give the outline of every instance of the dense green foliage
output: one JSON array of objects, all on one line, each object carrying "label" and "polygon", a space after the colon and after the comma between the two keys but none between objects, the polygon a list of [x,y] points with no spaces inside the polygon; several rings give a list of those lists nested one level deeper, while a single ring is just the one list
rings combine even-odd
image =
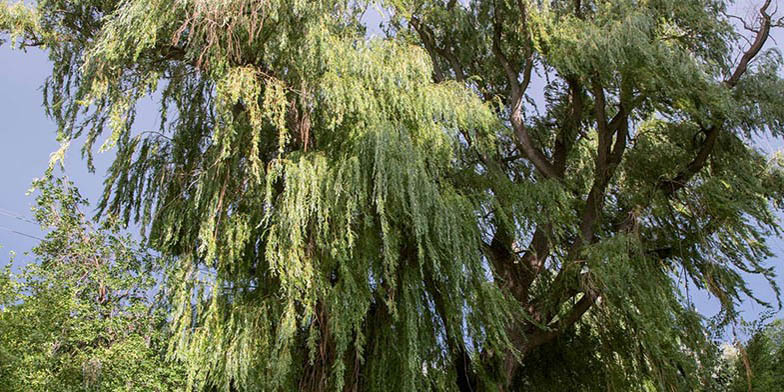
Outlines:
[{"label": "dense green foliage", "polygon": [[[117,157],[108,173],[101,213],[140,222],[151,247],[178,260],[167,276],[174,306],[172,352],[188,365],[189,384],[222,390],[509,390],[532,389],[623,390],[693,390],[709,381],[713,349],[683,287],[706,289],[720,300],[726,322],[735,319],[737,303],[751,293],[740,272],[774,275],[764,262],[771,254],[764,238],[780,233],[775,213],[784,198],[782,162],[754,145],[759,136],[781,137],[784,120],[784,81],[780,78],[781,55],[767,45],[769,33],[778,23],[768,0],[750,23],[755,33],[748,45],[726,15],[726,0],[511,1],[399,0],[378,3],[389,16],[386,39],[367,40],[361,21],[365,3],[345,0],[77,0],[41,0],[31,10],[19,5],[0,8],[0,26],[17,46],[45,46],[55,67],[44,88],[46,109],[57,122],[63,149],[82,136],[89,165],[96,141],[105,136],[101,149],[116,147]],[[160,100],[160,130],[134,129],[136,101],[150,94]]]},{"label": "dense green foliage", "polygon": [[746,392],[750,390],[754,392],[770,392],[779,391],[784,383],[784,320],[778,319],[766,324],[765,318],[752,323],[747,328],[751,338],[744,344],[734,346],[724,345],[722,360],[716,377],[717,381],[714,391]]},{"label": "dense green foliage", "polygon": [[61,180],[36,182],[39,195],[35,216],[42,226],[50,230],[44,239],[32,250],[37,262],[26,265],[20,274],[11,275],[10,266],[0,272],[0,391],[28,391],[157,391],[181,390],[184,380],[182,367],[165,360],[166,345],[165,310],[150,301],[155,283],[150,268],[156,260],[145,252],[138,251],[131,240],[118,234],[118,226],[108,223],[94,229],[78,208],[86,203],[70,185],[64,186]]}]

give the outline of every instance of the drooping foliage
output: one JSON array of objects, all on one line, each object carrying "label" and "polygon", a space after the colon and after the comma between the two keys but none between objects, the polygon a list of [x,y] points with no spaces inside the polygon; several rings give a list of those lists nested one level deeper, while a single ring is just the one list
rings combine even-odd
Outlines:
[{"label": "drooping foliage", "polygon": [[[470,152],[462,150],[459,133],[492,146],[491,128],[497,121],[488,107],[456,84],[432,84],[428,57],[415,47],[387,42],[362,42],[350,5],[337,2],[145,2],[97,3],[40,3],[40,23],[68,29],[56,8],[72,7],[80,28],[94,22],[101,25],[89,43],[70,42],[51,50],[58,64],[71,70],[72,79],[52,80],[46,87],[52,115],[60,122],[63,142],[85,133],[90,145],[107,126],[112,132],[107,143],[117,145],[118,155],[107,181],[107,198],[101,208],[149,223],[149,239],[154,246],[181,259],[170,281],[176,290],[174,323],[181,334],[173,347],[193,368],[193,381],[228,389],[233,385],[254,390],[340,388],[347,382],[377,389],[417,390],[448,384],[446,340],[469,340],[488,349],[504,343],[502,321],[512,314],[499,290],[488,284],[481,259],[480,233],[475,220],[477,207],[487,196],[480,189],[456,183],[465,169],[454,162]],[[133,101],[159,84],[163,121],[159,132],[132,134]],[[440,320],[436,306],[449,318]]]},{"label": "drooping foliage", "polygon": [[155,292],[154,259],[149,253],[139,250],[129,238],[120,234],[118,222],[107,221],[99,227],[93,227],[80,210],[86,203],[72,185],[59,179],[37,181],[34,186],[38,193],[35,218],[49,233],[32,251],[35,261],[21,268],[21,272],[12,275],[10,267],[15,264],[13,260],[0,273],[0,390],[7,391],[181,391],[184,383],[184,370],[181,365],[166,360],[166,345],[168,333],[165,308],[153,301]]},{"label": "drooping foliage", "polygon": [[[663,391],[706,378],[708,352],[699,316],[694,312],[684,288],[706,289],[722,302],[725,320],[735,319],[737,302],[750,293],[742,273],[758,273],[772,278],[772,270],[761,263],[771,254],[764,238],[780,233],[775,211],[781,207],[782,188],[781,159],[764,151],[764,138],[781,138],[784,84],[780,76],[781,56],[768,39],[771,30],[782,24],[773,2],[758,2],[745,23],[752,31],[737,30],[731,1],[490,1],[464,2],[396,1],[389,32],[399,39],[421,44],[433,58],[435,80],[458,80],[487,99],[502,99],[504,106],[497,115],[514,133],[499,136],[497,155],[486,159],[506,173],[510,186],[490,185],[499,199],[506,203],[505,215],[493,216],[495,229],[490,240],[496,278],[511,281],[512,295],[532,311],[534,318],[560,331],[536,331],[537,327],[514,325],[508,331],[524,329],[517,346],[534,348],[530,361],[507,366],[507,382],[523,386],[535,379],[563,380],[558,389],[581,382],[580,390],[639,389],[649,377]],[[545,183],[557,181],[565,198],[539,197],[539,207],[548,212],[536,215],[506,200],[520,200],[519,189],[531,188],[550,193]],[[606,375],[594,383],[569,375],[596,372]],[[559,372],[550,368],[558,362],[576,370]]]},{"label": "drooping foliage", "polygon": [[[780,230],[775,216],[784,188],[780,160],[763,152],[755,142],[761,136],[781,137],[784,101],[780,53],[769,49],[768,36],[778,22],[770,1],[763,3],[751,25],[755,31],[747,45],[726,14],[728,2],[715,0],[528,1],[389,1],[378,4],[388,16],[386,40],[367,40],[361,20],[366,5],[355,1],[143,0],[39,1],[33,10],[14,5],[1,9],[0,24],[18,46],[45,45],[55,68],[44,88],[46,108],[58,124],[61,143],[83,140],[89,165],[95,143],[118,151],[107,177],[101,212],[140,222],[152,247],[179,260],[167,275],[175,306],[173,352],[188,364],[191,384],[225,390],[516,390],[551,380],[552,387],[585,390],[694,389],[708,377],[709,341],[683,287],[706,289],[721,301],[726,320],[735,318],[737,302],[750,293],[741,273],[773,274],[763,263],[771,253],[764,240]],[[148,95],[159,101],[160,126],[158,130],[135,129],[136,102]]]}]

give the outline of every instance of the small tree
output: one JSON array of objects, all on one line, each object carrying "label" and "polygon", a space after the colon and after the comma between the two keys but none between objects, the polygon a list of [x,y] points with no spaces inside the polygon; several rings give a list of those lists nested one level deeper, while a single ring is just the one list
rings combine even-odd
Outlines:
[{"label": "small tree", "polygon": [[764,317],[763,319],[752,323],[748,326],[751,338],[731,355],[725,356],[724,361],[730,369],[731,377],[728,384],[728,391],[737,392],[769,392],[780,391],[784,383],[784,320],[780,319],[766,322],[769,318]]},{"label": "small tree", "polygon": [[157,284],[151,267],[156,260],[150,253],[138,249],[129,237],[121,235],[115,222],[110,219],[97,227],[87,220],[80,210],[86,203],[71,183],[58,179],[36,181],[34,187],[38,193],[35,217],[42,227],[50,230],[32,252],[36,257],[36,261],[24,267],[20,275],[12,275],[7,267],[0,278],[0,391],[164,391],[177,389],[182,381],[179,365],[165,361],[166,325],[163,307],[151,298]]}]

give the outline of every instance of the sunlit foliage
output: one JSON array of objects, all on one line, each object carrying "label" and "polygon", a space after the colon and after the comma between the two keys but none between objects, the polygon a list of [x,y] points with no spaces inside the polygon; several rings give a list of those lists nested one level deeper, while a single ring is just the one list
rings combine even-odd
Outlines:
[{"label": "sunlit foliage", "polygon": [[[225,390],[520,390],[546,379],[582,390],[693,389],[707,380],[709,351],[701,318],[690,305],[683,287],[706,289],[720,300],[725,321],[734,320],[738,301],[751,294],[740,272],[773,275],[764,262],[771,253],[764,239],[780,231],[775,215],[784,191],[781,161],[764,153],[754,142],[761,136],[781,137],[784,101],[780,54],[767,43],[770,29],[779,23],[768,0],[752,22],[752,41],[746,44],[726,15],[727,3],[719,0],[519,1],[386,1],[377,5],[389,16],[386,39],[367,40],[361,18],[367,5],[357,1],[144,0],[39,1],[31,10],[18,5],[0,9],[0,26],[17,46],[46,46],[55,67],[44,88],[45,107],[57,123],[60,143],[81,142],[89,165],[95,146],[118,151],[107,177],[100,213],[140,222],[151,247],[178,259],[167,275],[174,305],[172,352],[188,364],[190,385]],[[159,101],[160,127],[155,130],[134,128],[137,102],[148,95]],[[559,364],[567,369],[549,378]]]},{"label": "sunlit foliage", "polygon": [[35,185],[37,196],[36,219],[49,233],[32,251],[35,261],[21,267],[21,272],[12,275],[10,266],[20,264],[14,260],[0,274],[0,390],[12,392],[19,391],[181,391],[184,381],[184,372],[181,366],[165,359],[167,336],[165,309],[153,300],[156,289],[154,270],[157,260],[148,253],[137,249],[132,240],[119,234],[118,225],[108,222],[99,227],[93,227],[80,210],[86,202],[70,184],[58,179],[37,181]]}]

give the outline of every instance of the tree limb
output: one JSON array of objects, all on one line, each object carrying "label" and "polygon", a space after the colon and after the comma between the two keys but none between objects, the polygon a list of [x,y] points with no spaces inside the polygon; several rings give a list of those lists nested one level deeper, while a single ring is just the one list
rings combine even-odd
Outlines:
[{"label": "tree limb", "polygon": [[557,172],[547,157],[538,149],[534,145],[523,119],[523,102],[525,91],[530,83],[533,66],[533,53],[529,51],[523,71],[523,81],[519,82],[518,74],[513,67],[501,48],[501,33],[502,27],[500,17],[496,8],[494,12],[492,52],[506,74],[510,88],[509,104],[510,108],[510,119],[517,141],[519,148],[524,155],[545,178],[557,178]]},{"label": "tree limb", "polygon": [[565,317],[553,323],[547,325],[547,329],[540,329],[535,333],[529,337],[522,349],[523,355],[544,344],[552,340],[562,333],[577,322],[595,303],[599,296],[593,293],[588,292],[583,295],[580,300],[576,303]]},{"label": "tree limb", "polygon": [[755,39],[750,48],[743,54],[739,63],[735,70],[729,78],[724,83],[731,88],[737,85],[738,82],[747,70],[749,64],[761,50],[769,37],[771,26],[771,16],[766,12],[771,3],[771,0],[766,0],[759,12],[762,22],[761,26],[755,37]]}]

